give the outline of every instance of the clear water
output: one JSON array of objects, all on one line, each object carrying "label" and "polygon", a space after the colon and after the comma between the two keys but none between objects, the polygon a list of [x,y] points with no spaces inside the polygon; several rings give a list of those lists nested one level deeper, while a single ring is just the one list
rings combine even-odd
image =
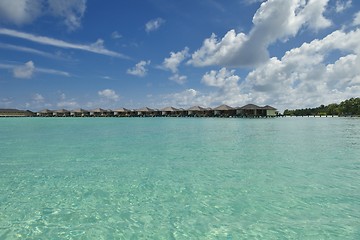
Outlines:
[{"label": "clear water", "polygon": [[287,118],[265,119],[113,118],[0,118],[0,239],[260,239],[360,239],[360,118]]}]

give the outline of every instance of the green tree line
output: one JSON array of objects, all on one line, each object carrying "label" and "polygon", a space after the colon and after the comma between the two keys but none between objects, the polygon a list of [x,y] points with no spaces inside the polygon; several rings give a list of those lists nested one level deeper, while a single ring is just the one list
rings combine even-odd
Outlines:
[{"label": "green tree line", "polygon": [[343,101],[339,104],[335,103],[330,104],[326,106],[324,105],[320,105],[319,107],[311,108],[299,109],[291,110],[287,109],[284,111],[284,115],[287,116],[311,116],[318,115],[323,116],[327,115],[348,116],[360,116],[360,98],[350,98],[350,99]]}]

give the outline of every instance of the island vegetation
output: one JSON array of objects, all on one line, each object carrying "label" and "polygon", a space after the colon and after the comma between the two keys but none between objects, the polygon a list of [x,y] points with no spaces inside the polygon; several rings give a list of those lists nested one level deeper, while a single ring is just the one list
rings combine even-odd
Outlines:
[{"label": "island vegetation", "polygon": [[338,104],[337,103],[333,103],[325,106],[326,105],[320,105],[319,107],[311,108],[298,109],[292,110],[286,109],[284,112],[284,116],[329,116],[327,115],[334,116],[360,116],[360,98],[350,98]]}]

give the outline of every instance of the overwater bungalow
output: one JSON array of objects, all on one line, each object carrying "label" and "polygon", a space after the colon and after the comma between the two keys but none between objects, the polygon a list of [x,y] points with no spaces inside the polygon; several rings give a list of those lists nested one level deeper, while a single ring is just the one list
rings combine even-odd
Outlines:
[{"label": "overwater bungalow", "polygon": [[275,117],[276,115],[276,109],[268,105],[263,107],[258,106],[254,104],[248,104],[244,106],[236,109],[236,113],[238,116],[245,117]]},{"label": "overwater bungalow", "polygon": [[80,108],[81,109],[77,109],[70,111],[70,116],[77,117],[85,117],[89,116],[90,112],[84,109]]},{"label": "overwater bungalow", "polygon": [[38,112],[37,113],[36,115],[40,117],[53,117],[54,113],[54,111],[48,109],[44,109]]},{"label": "overwater bungalow", "polygon": [[275,108],[271,106],[267,105],[262,108],[266,111],[266,116],[269,117],[273,117],[277,116],[278,113],[276,108]]},{"label": "overwater bungalow", "polygon": [[108,111],[104,109],[100,108],[95,109],[89,111],[89,116],[94,117],[104,117],[108,116]]},{"label": "overwater bungalow", "polygon": [[114,112],[114,116],[121,117],[127,117],[131,116],[132,110],[124,108],[120,108],[113,111]]},{"label": "overwater bungalow", "polygon": [[223,104],[213,109],[214,113],[214,116],[219,117],[231,117],[236,116],[236,109],[233,108],[227,105]]},{"label": "overwater bungalow", "polygon": [[178,117],[182,115],[182,111],[179,109],[172,107],[166,107],[162,109],[161,110],[161,116],[172,117]]},{"label": "overwater bungalow", "polygon": [[208,109],[204,108],[200,106],[194,106],[187,109],[188,115],[188,116],[195,117],[207,117],[211,115],[211,114]]},{"label": "overwater bungalow", "polygon": [[144,108],[136,109],[135,111],[137,114],[137,116],[142,117],[154,117],[158,115],[158,111],[157,111],[154,109],[153,109],[146,107],[142,107]]},{"label": "overwater bungalow", "polygon": [[65,109],[59,109],[61,110],[57,110],[53,112],[53,116],[58,117],[66,117],[70,116],[70,111],[69,111]]}]

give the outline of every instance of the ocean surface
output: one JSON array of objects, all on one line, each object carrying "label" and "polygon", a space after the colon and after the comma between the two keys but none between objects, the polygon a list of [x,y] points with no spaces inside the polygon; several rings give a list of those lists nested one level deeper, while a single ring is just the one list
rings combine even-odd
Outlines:
[{"label": "ocean surface", "polygon": [[360,118],[329,118],[299,117],[295,118],[254,119],[186,118],[0,118],[0,239],[238,239],[360,239]]}]

